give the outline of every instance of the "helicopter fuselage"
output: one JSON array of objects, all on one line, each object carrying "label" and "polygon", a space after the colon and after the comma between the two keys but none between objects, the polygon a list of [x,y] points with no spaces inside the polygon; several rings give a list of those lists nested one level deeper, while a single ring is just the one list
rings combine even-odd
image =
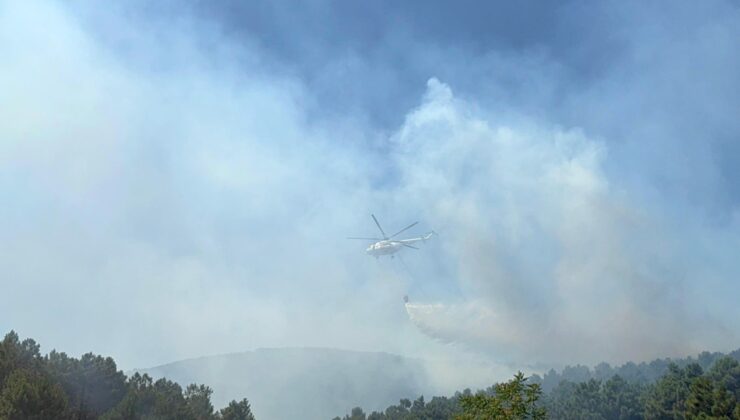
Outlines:
[{"label": "helicopter fuselage", "polygon": [[348,239],[374,241],[366,249],[366,253],[377,258],[384,255],[390,255],[392,259],[395,253],[399,251],[404,247],[415,249],[420,249],[412,245],[421,241],[425,241],[431,238],[435,234],[433,231],[419,237],[402,239],[392,239],[419,223],[417,221],[411,224],[390,236],[386,235],[380,224],[375,216],[370,214],[383,237],[348,237]]},{"label": "helicopter fuselage", "polygon": [[372,244],[366,249],[366,253],[372,256],[378,257],[384,255],[390,255],[395,253],[399,251],[403,246],[401,242],[388,240],[383,240]]}]

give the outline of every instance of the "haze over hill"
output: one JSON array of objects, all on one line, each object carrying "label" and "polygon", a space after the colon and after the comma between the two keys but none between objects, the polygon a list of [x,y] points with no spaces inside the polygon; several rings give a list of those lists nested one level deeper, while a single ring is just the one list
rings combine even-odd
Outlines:
[{"label": "haze over hill", "polygon": [[[319,348],[266,349],[185,360],[137,371],[156,377],[166,377],[185,386],[191,383],[205,383],[214,389],[213,400],[215,406],[222,406],[232,400],[248,397],[257,419],[329,419],[358,405],[371,410],[381,410],[402,398],[415,398],[420,395],[443,395],[453,392],[463,384],[480,386],[489,385],[494,381],[494,372],[483,365],[478,365],[479,375],[441,384],[434,372],[442,368],[432,362],[380,352],[364,352]],[[463,373],[464,368],[449,365],[448,370],[460,369]],[[489,381],[483,378],[489,372]]]}]

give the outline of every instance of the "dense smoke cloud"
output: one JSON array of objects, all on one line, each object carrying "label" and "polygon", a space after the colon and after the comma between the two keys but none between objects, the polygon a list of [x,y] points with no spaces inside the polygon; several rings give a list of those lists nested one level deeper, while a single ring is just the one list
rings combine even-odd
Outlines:
[{"label": "dense smoke cloud", "polygon": [[[233,55],[205,52],[179,27],[140,32],[128,41],[145,58],[129,63],[86,32],[73,15],[59,4],[11,2],[2,8],[3,69],[2,186],[10,206],[3,207],[2,266],[8,283],[3,298],[3,328],[14,328],[74,354],[92,349],[114,355],[127,366],[148,365],[178,358],[262,346],[313,345],[377,349],[393,338],[378,339],[386,315],[369,316],[384,299],[397,301],[402,292],[400,284],[382,285],[365,299],[354,299],[368,290],[374,271],[361,252],[343,241],[348,232],[364,228],[373,176],[365,177],[373,157],[333,141],[364,136],[355,126],[334,134],[345,123],[309,124],[302,113],[304,95],[299,82],[269,74],[259,63],[237,67]],[[219,47],[247,57],[251,52],[220,38]],[[78,330],[72,343],[64,338],[73,324]],[[351,309],[342,304],[351,299],[359,301]]]},{"label": "dense smoke cloud", "polygon": [[[735,252],[739,247],[737,121],[738,8],[731,2],[709,2],[700,12],[688,3],[663,11],[621,1],[594,7],[573,2],[537,10],[539,32],[526,33],[521,25],[490,27],[465,8],[456,11],[447,31],[435,30],[444,11],[428,6],[415,21],[416,11],[393,7],[383,36],[373,36],[374,25],[356,25],[354,20],[379,19],[382,13],[359,14],[316,1],[305,14],[337,22],[304,34],[288,9],[270,8],[260,23],[233,30],[242,15],[203,5],[105,8],[95,3],[10,2],[0,5],[0,192],[9,204],[0,208],[0,265],[5,279],[0,324],[75,354],[90,350],[113,355],[127,367],[147,366],[180,358],[266,346],[321,346],[396,352],[429,358],[468,357],[471,351],[488,360],[516,363],[618,361],[737,347]],[[346,243],[344,236],[372,234],[371,211],[393,230],[420,218],[420,228],[436,229],[441,236],[404,262],[367,259],[362,244]],[[500,10],[501,23],[511,16],[529,16],[525,7]],[[404,313],[400,298],[410,291],[411,302]]]},{"label": "dense smoke cloud", "polygon": [[703,325],[699,306],[691,301],[694,277],[670,243],[677,238],[663,227],[658,215],[632,201],[630,193],[609,182],[601,167],[609,155],[604,143],[587,139],[579,129],[542,128],[528,121],[511,126],[490,124],[484,111],[454,97],[449,87],[432,78],[424,103],[410,114],[394,139],[398,149],[398,162],[403,171],[400,192],[414,202],[426,203],[425,218],[447,227],[443,240],[445,255],[456,263],[455,279],[460,282],[469,301],[447,305],[406,305],[410,317],[423,331],[445,340],[469,344],[509,361],[557,362],[642,360],[664,354],[684,354],[698,351],[709,343],[720,348],[734,345],[735,335],[723,330],[721,321]]}]

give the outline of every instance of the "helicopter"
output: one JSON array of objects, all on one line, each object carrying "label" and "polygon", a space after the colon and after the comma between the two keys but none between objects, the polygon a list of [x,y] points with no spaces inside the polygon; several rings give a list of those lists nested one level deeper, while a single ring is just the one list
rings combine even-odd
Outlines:
[{"label": "helicopter", "polygon": [[412,245],[411,244],[428,240],[437,233],[432,231],[422,236],[413,238],[401,239],[392,239],[419,223],[417,221],[411,224],[390,236],[386,235],[383,229],[374,214],[370,214],[381,233],[383,238],[355,237],[349,237],[346,239],[375,241],[366,248],[366,253],[377,258],[384,255],[390,255],[392,259],[395,254],[405,247],[418,250],[419,248]]}]

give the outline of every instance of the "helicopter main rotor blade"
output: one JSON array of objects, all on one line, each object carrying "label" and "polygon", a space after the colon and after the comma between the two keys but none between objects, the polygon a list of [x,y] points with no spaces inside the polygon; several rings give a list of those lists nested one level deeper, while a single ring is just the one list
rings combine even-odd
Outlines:
[{"label": "helicopter main rotor blade", "polygon": [[417,247],[412,246],[401,242],[402,245],[406,247],[418,250],[420,249]]},{"label": "helicopter main rotor blade", "polygon": [[378,221],[374,215],[375,214],[371,214],[371,215],[377,226],[381,232],[383,236],[384,239],[388,239],[387,235],[385,233],[380,225]]},{"label": "helicopter main rotor blade", "polygon": [[389,237],[392,238],[409,229],[414,226],[418,224],[418,221],[417,221],[406,227],[394,234]]},{"label": "helicopter main rotor blade", "polygon": [[359,237],[348,237],[345,239],[362,240],[380,241],[383,239],[379,238],[375,238]]}]

